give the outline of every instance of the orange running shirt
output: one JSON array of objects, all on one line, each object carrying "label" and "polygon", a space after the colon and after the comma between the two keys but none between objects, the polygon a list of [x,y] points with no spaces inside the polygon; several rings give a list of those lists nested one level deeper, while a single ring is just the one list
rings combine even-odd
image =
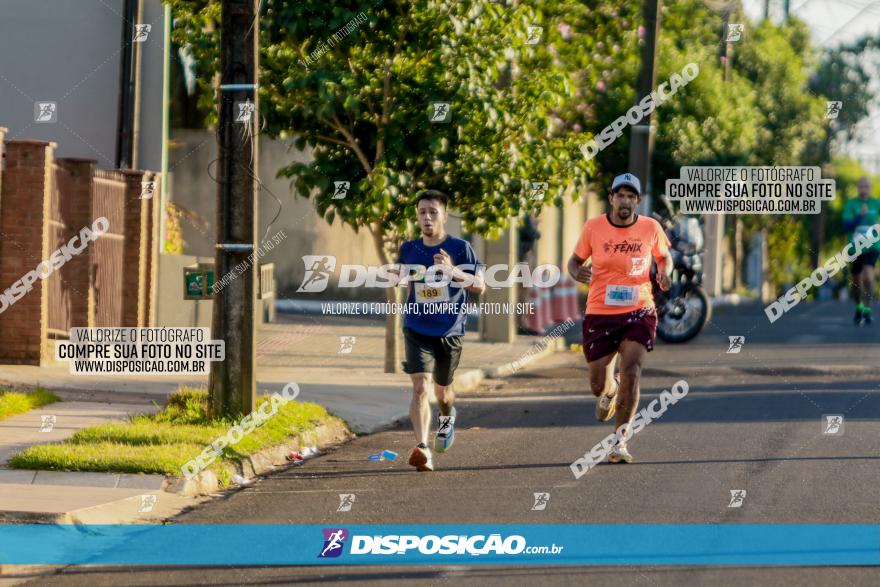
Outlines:
[{"label": "orange running shirt", "polygon": [[592,258],[592,276],[586,310],[587,314],[620,314],[654,305],[650,280],[651,257],[659,261],[667,252],[670,243],[659,223],[651,218],[638,215],[634,223],[626,227],[614,226],[607,214],[589,220],[585,223],[574,251],[577,257],[587,260]]}]

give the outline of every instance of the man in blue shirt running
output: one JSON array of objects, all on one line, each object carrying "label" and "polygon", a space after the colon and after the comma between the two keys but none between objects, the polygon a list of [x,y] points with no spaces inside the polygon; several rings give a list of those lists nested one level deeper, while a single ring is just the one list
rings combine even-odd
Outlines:
[{"label": "man in blue shirt running", "polygon": [[468,293],[480,295],[485,289],[481,268],[471,245],[466,241],[447,234],[444,227],[448,216],[449,196],[437,190],[427,190],[420,193],[416,202],[418,221],[423,237],[401,244],[398,262],[406,267],[401,273],[410,284],[407,300],[409,310],[404,316],[405,358],[404,371],[410,375],[413,387],[410,415],[417,444],[407,461],[419,471],[434,471],[432,456],[427,444],[431,413],[428,397],[432,379],[440,413],[434,448],[439,452],[445,452],[453,445],[456,414],[452,384],[455,370],[459,363],[467,316]]}]

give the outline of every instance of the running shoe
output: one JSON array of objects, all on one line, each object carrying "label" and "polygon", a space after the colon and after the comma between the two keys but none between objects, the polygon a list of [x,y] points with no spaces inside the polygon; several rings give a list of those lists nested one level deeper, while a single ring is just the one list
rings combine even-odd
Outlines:
[{"label": "running shoe", "polygon": [[619,379],[619,373],[615,373],[614,377],[615,383],[615,390],[612,394],[604,393],[598,397],[595,412],[597,420],[604,422],[610,420],[616,412],[617,406],[616,398],[617,398],[620,386]]},{"label": "running shoe", "polygon": [[626,444],[617,444],[612,450],[608,457],[609,463],[631,463],[634,461],[634,457],[629,452]]},{"label": "running shoe", "polygon": [[456,408],[453,407],[449,416],[439,415],[439,422],[434,444],[436,452],[446,452],[452,445],[454,441],[454,428],[456,417]]},{"label": "running shoe", "polygon": [[430,449],[425,448],[423,449],[417,446],[413,450],[409,458],[408,463],[419,471],[432,471],[434,470],[431,452]]},{"label": "running shoe", "polygon": [[861,307],[857,307],[856,310],[853,321],[855,325],[860,326],[862,323],[863,316]]}]

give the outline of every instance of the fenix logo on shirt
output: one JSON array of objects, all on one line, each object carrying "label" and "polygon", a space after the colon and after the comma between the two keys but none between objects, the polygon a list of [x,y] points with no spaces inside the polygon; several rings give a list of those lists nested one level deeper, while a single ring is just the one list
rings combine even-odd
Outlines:
[{"label": "fenix logo on shirt", "polygon": [[629,253],[642,253],[642,243],[635,241],[632,242],[625,240],[616,244],[612,241],[608,241],[602,245],[606,254]]}]

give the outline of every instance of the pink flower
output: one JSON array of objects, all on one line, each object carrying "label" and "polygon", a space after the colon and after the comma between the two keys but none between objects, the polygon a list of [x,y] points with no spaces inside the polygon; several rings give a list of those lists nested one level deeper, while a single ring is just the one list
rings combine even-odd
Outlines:
[{"label": "pink flower", "polygon": [[567,41],[571,39],[573,35],[572,32],[571,26],[565,23],[560,23],[558,26],[558,30],[563,39]]},{"label": "pink flower", "polygon": [[572,127],[572,129],[573,131],[579,133],[583,131],[582,127],[579,123],[575,123]]},{"label": "pink flower", "polygon": [[639,25],[638,30],[638,38],[641,40],[645,39],[646,29],[644,25]]},{"label": "pink flower", "polygon": [[604,92],[606,88],[606,86],[604,80],[600,80],[597,84],[597,90],[600,92]]}]

